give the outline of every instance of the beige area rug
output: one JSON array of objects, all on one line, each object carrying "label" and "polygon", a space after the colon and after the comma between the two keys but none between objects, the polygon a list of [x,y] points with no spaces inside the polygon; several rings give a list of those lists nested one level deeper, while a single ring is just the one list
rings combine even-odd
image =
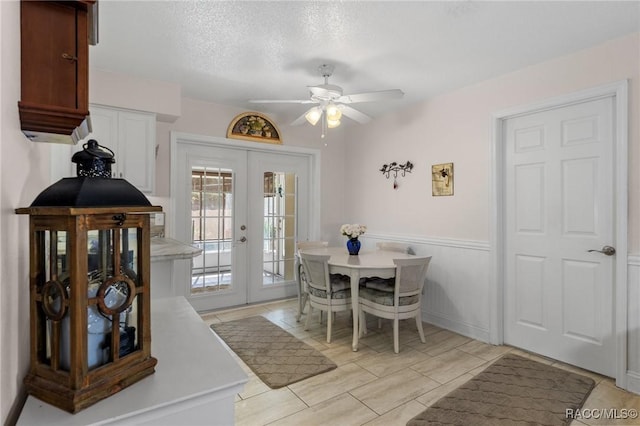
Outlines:
[{"label": "beige area rug", "polygon": [[567,410],[576,410],[583,405],[596,382],[590,378],[547,365],[513,354],[507,354],[466,383],[439,400],[429,408],[409,421],[407,426],[438,425],[514,425],[567,425],[572,421],[567,418]]},{"label": "beige area rug", "polygon": [[272,388],[279,388],[336,368],[336,364],[331,361],[317,350],[303,342],[262,316],[256,316],[212,325],[211,327],[225,342],[251,369],[265,384]]}]

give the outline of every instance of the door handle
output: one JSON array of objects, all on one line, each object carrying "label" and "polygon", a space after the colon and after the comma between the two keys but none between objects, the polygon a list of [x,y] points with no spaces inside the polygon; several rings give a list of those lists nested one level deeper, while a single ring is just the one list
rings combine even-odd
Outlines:
[{"label": "door handle", "polygon": [[238,241],[243,243],[247,241],[247,239],[244,235],[243,237],[238,240]]},{"label": "door handle", "polygon": [[79,59],[75,56],[67,53],[62,53],[62,58],[73,62],[77,62],[78,60]]},{"label": "door handle", "polygon": [[586,250],[589,252],[596,252],[601,253],[607,256],[611,256],[615,254],[616,252],[615,248],[611,246],[606,245],[604,246],[603,246],[601,250],[594,250],[596,249]]}]

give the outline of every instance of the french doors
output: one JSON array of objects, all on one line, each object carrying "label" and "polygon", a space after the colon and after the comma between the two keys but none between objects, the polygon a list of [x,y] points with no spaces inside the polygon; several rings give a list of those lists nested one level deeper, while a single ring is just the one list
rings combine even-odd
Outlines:
[{"label": "french doors", "polygon": [[178,282],[183,282],[184,294],[196,309],[202,311],[294,296],[297,291],[294,270],[295,240],[308,238],[310,223],[311,195],[311,156],[294,152],[253,150],[242,147],[178,143],[175,149],[176,171],[175,195],[176,237],[180,240],[202,248],[203,252],[183,268],[176,268]]},{"label": "french doors", "polygon": [[615,245],[614,195],[615,112],[613,96],[510,118],[504,123],[505,162],[505,294],[504,342],[510,344],[613,377],[616,375],[616,346],[614,326],[615,251],[605,247]]}]

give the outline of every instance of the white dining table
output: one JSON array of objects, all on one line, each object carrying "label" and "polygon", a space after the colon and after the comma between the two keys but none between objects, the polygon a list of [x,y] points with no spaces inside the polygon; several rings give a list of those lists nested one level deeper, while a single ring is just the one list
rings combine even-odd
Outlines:
[{"label": "white dining table", "polygon": [[352,351],[358,351],[359,327],[359,284],[361,278],[370,277],[391,278],[395,277],[396,267],[393,261],[395,259],[405,259],[414,257],[414,255],[393,251],[379,250],[361,250],[358,255],[350,255],[345,247],[327,247],[301,250],[301,252],[313,254],[327,254],[331,256],[328,261],[330,274],[342,274],[350,277],[351,296],[353,317],[353,330]]}]

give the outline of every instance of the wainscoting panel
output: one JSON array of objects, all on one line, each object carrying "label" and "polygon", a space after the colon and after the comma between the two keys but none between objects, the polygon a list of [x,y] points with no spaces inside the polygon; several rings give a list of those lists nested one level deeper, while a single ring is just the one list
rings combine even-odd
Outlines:
[{"label": "wainscoting panel", "polygon": [[[490,247],[488,242],[427,238],[420,238],[381,234],[368,233],[363,240],[364,249],[375,249],[376,242],[384,241],[408,243],[415,254],[433,256],[427,275],[427,281],[423,301],[423,317],[424,321],[484,342],[489,342],[490,324],[489,278],[490,274]],[[627,389],[640,394],[640,255],[629,255],[628,260],[628,310]]]},{"label": "wainscoting panel", "polygon": [[633,255],[628,257],[628,308],[628,333],[627,362],[627,381],[627,389],[636,393],[640,393],[640,255]]},{"label": "wainscoting panel", "polygon": [[427,281],[423,299],[423,320],[427,322],[485,342],[489,342],[490,327],[489,298],[490,255],[488,242],[423,238],[413,238],[367,233],[365,248],[375,248],[376,242],[389,241],[408,243],[415,254],[433,256],[427,274]]}]

